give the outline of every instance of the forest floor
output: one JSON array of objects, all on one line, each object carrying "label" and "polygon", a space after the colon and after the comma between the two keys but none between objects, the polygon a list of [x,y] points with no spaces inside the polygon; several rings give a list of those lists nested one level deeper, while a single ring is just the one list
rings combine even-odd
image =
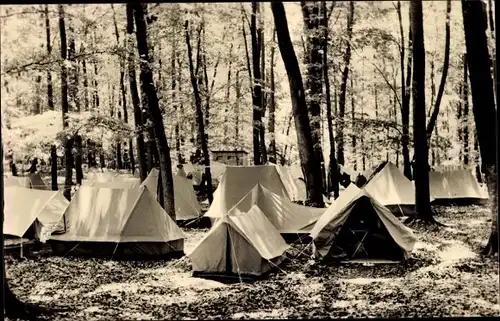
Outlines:
[{"label": "forest floor", "polygon": [[[139,262],[119,262],[93,259],[61,258],[47,254],[24,260],[6,259],[7,277],[14,292],[24,301],[56,310],[50,320],[167,319],[238,319],[271,318],[382,317],[496,316],[500,314],[498,279],[498,264],[495,258],[486,258],[477,254],[488,235],[490,223],[487,208],[480,206],[436,207],[437,218],[449,227],[434,228],[414,227],[418,240],[411,258],[404,263],[375,265],[351,264],[327,267],[316,264],[310,257],[310,250],[295,246],[289,255],[294,259],[267,279],[251,284],[228,285],[191,276],[189,257],[171,261]],[[207,230],[192,230],[185,230],[188,236],[185,249],[188,253]]]}]

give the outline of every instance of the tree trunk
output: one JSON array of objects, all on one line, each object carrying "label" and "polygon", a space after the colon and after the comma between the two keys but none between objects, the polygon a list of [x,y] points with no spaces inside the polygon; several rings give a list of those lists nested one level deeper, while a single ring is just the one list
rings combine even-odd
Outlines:
[{"label": "tree trunk", "polygon": [[353,167],[354,171],[357,171],[357,152],[356,147],[357,141],[356,141],[355,120],[355,105],[354,92],[353,77],[351,76],[350,80],[351,100],[351,121],[352,141],[352,147],[353,163]]},{"label": "tree trunk", "polygon": [[274,69],[275,67],[275,37],[277,31],[273,30],[273,40],[271,48],[270,57],[270,75],[269,79],[270,83],[269,104],[269,118],[268,129],[270,140],[269,146],[270,160],[273,159],[275,164],[277,164],[276,138],[275,133],[275,128],[276,118],[275,114],[276,108],[276,95],[275,91],[276,89]]},{"label": "tree trunk", "polygon": [[[50,56],[52,52],[51,38],[49,13],[48,4],[44,4],[44,12],[46,32],[46,36],[47,54]],[[48,107],[50,110],[54,110],[53,86],[52,81],[52,75],[50,70],[48,70],[47,73],[47,103]]]},{"label": "tree trunk", "polygon": [[[239,68],[236,72],[235,79],[235,93],[236,97],[235,116],[235,142],[236,142],[234,146],[235,149],[239,149],[240,138],[239,135],[239,130],[240,108],[241,91],[240,80],[240,72]],[[237,158],[237,163],[238,165],[239,160]]]},{"label": "tree trunk", "polygon": [[493,89],[494,87],[490,71],[488,47],[486,33],[486,23],[484,20],[484,10],[481,2],[471,1],[462,1],[462,10],[463,16],[468,68],[470,75],[470,79],[472,98],[472,106],[479,144],[481,159],[484,170],[486,183],[488,187],[489,199],[489,205],[491,210],[492,220],[491,230],[487,245],[484,250],[484,254],[491,255],[498,254],[498,206],[497,165],[496,161],[498,144],[497,140],[492,138],[497,137],[496,134],[497,119]]},{"label": "tree trunk", "polygon": [[83,176],[82,163],[82,155],[83,157],[82,148],[82,137],[79,135],[75,135],[74,141],[75,145],[76,152],[75,159],[75,164],[76,180],[76,184],[81,185],[82,183]]},{"label": "tree trunk", "polygon": [[177,54],[176,49],[176,37],[173,37],[173,41],[172,48],[173,52],[171,58],[171,66],[172,82],[171,86],[172,94],[172,102],[174,110],[175,116],[175,147],[177,155],[177,160],[178,164],[182,164],[182,159],[180,139],[180,123],[181,119],[178,111],[176,97],[176,93],[177,87],[176,80],[177,76],[176,69],[176,58]]},{"label": "tree trunk", "polygon": [[186,19],[184,27],[185,27],[185,34],[188,53],[188,57],[190,74],[191,83],[192,83],[195,102],[197,120],[198,130],[200,135],[201,145],[204,160],[205,170],[205,181],[207,184],[207,196],[210,205],[213,201],[212,186],[212,180],[210,168],[210,160],[207,141],[205,133],[204,123],[203,116],[202,103],[198,88],[198,83],[196,77],[192,56],[192,51],[190,41],[189,25],[189,21]]},{"label": "tree trunk", "polygon": [[[323,71],[322,50],[324,46],[322,44],[325,40],[321,39],[322,34],[319,28],[326,28],[327,25],[321,12],[320,2],[309,2],[301,1],[302,12],[304,23],[304,31],[307,36],[305,58],[305,62],[307,67],[306,78],[306,92],[308,93],[306,100],[308,107],[311,124],[313,146],[316,158],[321,163],[322,177],[324,177],[324,163],[321,138],[322,137],[321,122],[321,106],[323,78]],[[323,185],[323,189],[326,190],[326,186]]]},{"label": "tree trunk", "polygon": [[262,7],[262,11],[259,17],[258,31],[257,34],[258,35],[261,53],[260,58],[261,58],[261,62],[260,66],[261,70],[261,110],[260,133],[259,138],[261,151],[262,163],[265,164],[268,162],[268,157],[265,139],[265,127],[263,119],[266,113],[268,93],[267,89],[266,68],[265,63],[266,59],[265,52],[266,45],[265,47],[264,28],[264,7]]},{"label": "tree trunk", "polygon": [[146,149],[145,149],[142,113],[136,79],[134,45],[133,32],[134,34],[134,23],[133,8],[128,4],[126,8],[127,20],[127,48],[128,55],[127,59],[128,67],[128,74],[130,91],[134,114],[134,119],[136,130],[136,138],[138,166],[140,178],[141,182],[145,180],[147,176],[148,170],[146,163],[145,155]]},{"label": "tree trunk", "polygon": [[253,78],[252,104],[253,106],[252,118],[253,130],[253,147],[254,165],[262,165],[262,160],[260,136],[262,103],[262,93],[261,74],[260,65],[261,41],[260,37],[258,36],[257,23],[257,17],[259,14],[259,3],[254,1],[252,4],[252,11],[250,32],[251,34],[252,56]]},{"label": "tree trunk", "polygon": [[[178,77],[177,84],[178,82],[177,89],[179,97],[181,97],[183,93],[183,91],[182,84],[183,86],[182,77],[183,66],[182,63],[182,59],[177,54],[177,65]],[[180,151],[183,145],[184,145],[185,139],[184,133],[185,133],[186,124],[182,123],[183,124],[179,124],[179,149]],[[181,99],[179,103],[179,115],[180,119],[185,119],[183,100]],[[185,162],[185,157],[186,156],[181,153],[181,157],[183,162]]]},{"label": "tree trunk", "polygon": [[83,76],[84,96],[84,110],[86,111],[90,111],[89,100],[88,81],[87,68],[85,59],[82,59],[82,68]]},{"label": "tree trunk", "polygon": [[[333,192],[335,200],[339,197],[338,171],[338,167],[335,155],[335,143],[332,111],[330,86],[328,68],[328,50],[329,30],[328,25],[324,29],[323,56],[323,73],[325,89],[326,107],[329,140],[330,144],[329,163],[328,175],[330,184],[327,184],[332,188],[329,188],[328,192]],[[322,2],[323,19],[327,20],[326,2]]]},{"label": "tree trunk", "polygon": [[[62,60],[61,67],[61,91],[62,113],[63,128],[68,128],[67,115],[69,111],[68,92],[68,81],[67,79],[68,75],[66,66],[67,54],[67,46],[65,22],[65,14],[63,5],[59,4],[58,6],[59,10],[59,20],[61,56]],[[72,173],[73,158],[72,154],[73,138],[65,137],[64,142],[65,175],[64,196],[69,200],[71,200],[71,188],[73,171]]]},{"label": "tree trunk", "polygon": [[410,20],[412,33],[413,47],[413,58],[414,70],[412,82],[413,108],[413,127],[415,164],[414,166],[415,188],[415,208],[417,217],[423,221],[434,222],[430,205],[429,172],[427,139],[425,130],[426,124],[425,85],[425,59],[424,36],[423,23],[422,0],[412,0],[410,3]]},{"label": "tree trunk", "polygon": [[324,206],[322,191],[322,185],[321,168],[319,163],[315,156],[305,96],[305,92],[299,65],[290,37],[286,15],[283,3],[279,2],[272,2],[271,5],[273,13],[278,42],[282,58],[287,72],[290,88],[293,114],[295,119],[295,125],[297,136],[297,143],[299,154],[307,188],[308,200],[311,206],[320,207]]},{"label": "tree trunk", "polygon": [[141,84],[142,92],[147,95],[148,108],[154,128],[154,132],[156,140],[157,152],[159,156],[160,173],[162,177],[162,183],[163,193],[165,200],[165,210],[175,222],[176,216],[174,197],[172,170],[169,147],[164,128],[163,120],[159,106],[158,99],[155,87],[153,83],[153,77],[151,67],[152,62],[149,53],[147,33],[147,28],[145,19],[144,10],[146,5],[140,4],[131,4],[134,11],[136,30],[137,46],[139,54],[142,59],[140,64],[141,74]]},{"label": "tree trunk", "polygon": [[410,99],[411,93],[410,89],[412,69],[412,38],[411,23],[409,27],[408,48],[407,59],[406,80],[405,77],[405,70],[404,66],[405,54],[404,31],[402,22],[401,5],[399,0],[397,3],[397,9],[400,31],[400,35],[401,39],[400,48],[401,82],[401,88],[402,104],[401,108],[402,130],[401,144],[404,170],[404,174],[408,179],[412,180],[412,174],[409,150],[409,125],[410,103]]},{"label": "tree trunk", "polygon": [[42,112],[41,105],[40,97],[41,93],[41,77],[42,76],[38,75],[34,77],[35,87],[34,93],[33,114],[36,115],[40,114]]},{"label": "tree trunk", "polygon": [[57,168],[58,170],[57,161],[57,153],[56,146],[52,144],[51,149],[51,154],[50,152],[51,158],[51,162],[50,160],[51,168],[51,190],[56,191],[58,190],[58,185],[57,181],[58,173]]},{"label": "tree trunk", "polygon": [[224,115],[223,136],[223,144],[227,146],[228,138],[228,128],[229,130],[228,123],[228,119],[230,100],[231,79],[232,65],[233,56],[232,53],[233,49],[233,45],[231,42],[229,50],[229,60],[227,78],[227,87],[225,97],[225,108]]},{"label": "tree trunk", "polygon": [[463,149],[463,163],[465,166],[469,165],[469,117],[468,82],[467,57],[465,53],[463,56],[463,62],[464,72],[463,76],[462,103],[463,111],[462,119]]},{"label": "tree trunk", "polygon": [[98,72],[97,62],[95,62],[94,65],[94,101],[95,109],[98,110],[99,110],[100,102],[98,82],[97,80]]},{"label": "tree trunk", "polygon": [[[124,122],[128,125],[128,121],[127,96],[125,82],[125,66],[126,58],[125,54],[120,56],[120,88],[122,105],[123,117]],[[128,143],[129,147],[128,150],[131,168],[132,174],[135,166],[134,162],[134,158],[132,138],[131,140],[130,138]],[[113,4],[111,4],[113,12],[113,20],[115,31],[116,38],[117,42],[117,47],[121,46],[120,45],[120,40],[118,28],[116,19],[116,15]],[[120,146],[120,143],[117,144]]]},{"label": "tree trunk", "polygon": [[350,10],[347,21],[347,33],[346,50],[344,54],[344,68],[342,72],[342,79],[340,88],[339,103],[339,108],[337,132],[337,159],[338,163],[343,165],[345,164],[344,153],[344,130],[345,126],[344,121],[346,98],[346,93],[349,70],[350,61],[351,57],[351,43],[353,31],[354,17],[354,2],[350,0],[349,5]]},{"label": "tree trunk", "polygon": [[450,20],[451,4],[451,0],[447,0],[446,22],[445,25],[445,51],[444,56],[443,69],[440,83],[433,111],[428,124],[426,132],[427,132],[428,141],[430,142],[434,128],[436,125],[437,118],[439,114],[441,100],[443,95],[446,82],[449,64],[450,52]]}]

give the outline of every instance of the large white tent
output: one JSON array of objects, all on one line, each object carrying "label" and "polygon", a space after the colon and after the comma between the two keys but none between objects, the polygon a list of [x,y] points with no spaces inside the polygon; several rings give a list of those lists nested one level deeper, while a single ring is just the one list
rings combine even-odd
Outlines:
[{"label": "large white tent", "polygon": [[184,247],[184,233],[167,214],[145,187],[138,189],[121,189],[99,188],[88,186],[82,186],[77,192],[64,214],[66,233],[59,235],[53,235],[51,239],[57,252],[71,252],[78,254],[132,256],[160,256],[182,252]]},{"label": "large white tent", "polygon": [[416,242],[416,238],[412,231],[406,227],[384,206],[373,197],[365,189],[360,189],[352,183],[324,213],[318,220],[312,229],[310,234],[314,243],[314,253],[317,258],[327,261],[338,259],[361,259],[398,261],[408,258]]}]

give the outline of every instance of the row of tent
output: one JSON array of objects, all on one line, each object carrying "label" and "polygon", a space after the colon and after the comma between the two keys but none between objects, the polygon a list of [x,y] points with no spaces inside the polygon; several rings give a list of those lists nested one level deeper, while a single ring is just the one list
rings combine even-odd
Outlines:
[{"label": "row of tent", "polygon": [[290,235],[296,235],[300,241],[305,235],[312,239],[313,251],[316,258],[323,261],[368,260],[400,261],[408,257],[416,241],[413,232],[402,224],[390,210],[376,199],[384,194],[372,195],[371,189],[361,189],[353,184],[349,185],[328,208],[312,208],[293,203],[289,196],[284,178],[278,166],[254,166],[250,167],[228,167],[214,195],[214,201],[205,216],[210,217],[215,224],[189,255],[195,275],[214,278],[222,275],[237,279],[259,277],[264,275],[285,260],[286,254],[290,247],[285,240]]},{"label": "row of tent", "polygon": [[[329,208],[312,208],[293,203],[298,191],[292,174],[283,167],[273,165],[253,166],[227,166],[219,181],[219,185],[214,194],[214,200],[205,216],[213,220],[212,228],[190,253],[194,274],[208,277],[216,275],[257,277],[265,274],[284,260],[289,246],[283,237],[287,235],[306,236],[311,237],[315,256],[320,260],[370,259],[401,260],[408,257],[415,242],[415,235],[393,215],[401,206],[414,204],[414,187],[393,164],[387,163],[376,171],[361,190],[352,183]],[[56,253],[72,253],[78,255],[99,255],[134,258],[143,257],[160,257],[183,254],[185,234],[160,206],[156,198],[158,186],[158,170],[153,170],[142,184],[135,185],[133,178],[119,177],[107,174],[92,178],[79,189],[71,202],[63,210],[57,225],[65,227],[65,233],[52,235],[49,241]],[[186,186],[182,196],[190,207],[199,208],[191,183],[182,178],[174,179],[174,195],[177,205],[180,186]],[[176,209],[176,219],[183,218],[181,209]]]}]

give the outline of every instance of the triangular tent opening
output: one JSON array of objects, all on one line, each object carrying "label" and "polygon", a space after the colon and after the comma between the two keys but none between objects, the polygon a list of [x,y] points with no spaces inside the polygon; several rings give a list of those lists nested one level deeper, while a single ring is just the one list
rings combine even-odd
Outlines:
[{"label": "triangular tent opening", "polygon": [[414,246],[416,239],[412,232],[407,228],[385,207],[369,195],[366,191],[362,190],[351,184],[348,188],[323,215],[312,229],[311,234],[314,244],[314,252],[315,256],[325,262],[352,260],[378,260],[399,261],[408,257]]},{"label": "triangular tent opening", "polygon": [[272,192],[283,197],[290,199],[287,189],[275,165],[262,165],[258,166],[227,166],[225,171],[220,180],[220,183],[213,196],[213,201],[209,209],[205,214],[206,217],[215,218],[223,216],[259,183]]},{"label": "triangular tent opening", "polygon": [[185,236],[181,229],[171,219],[158,203],[145,188],[137,189],[113,189],[82,186],[77,192],[65,213],[65,218],[67,229],[65,234],[51,236],[54,252],[64,255],[68,254],[88,256],[136,259],[179,256],[183,255],[184,240]]},{"label": "triangular tent opening", "polygon": [[192,259],[193,275],[206,278],[215,279],[225,282],[249,281],[262,278],[281,263],[285,257],[285,252],[289,247],[271,223],[258,207],[254,206],[246,213],[240,213],[235,216],[225,216],[218,221],[188,256]]}]

